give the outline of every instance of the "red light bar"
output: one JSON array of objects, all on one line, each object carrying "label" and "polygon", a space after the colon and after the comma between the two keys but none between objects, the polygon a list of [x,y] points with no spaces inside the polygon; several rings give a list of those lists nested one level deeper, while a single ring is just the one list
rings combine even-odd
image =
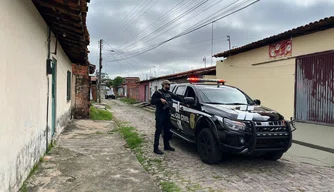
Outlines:
[{"label": "red light bar", "polygon": [[221,83],[225,83],[226,81],[222,79],[210,79],[196,78],[187,78],[188,81],[195,82],[214,82]]}]

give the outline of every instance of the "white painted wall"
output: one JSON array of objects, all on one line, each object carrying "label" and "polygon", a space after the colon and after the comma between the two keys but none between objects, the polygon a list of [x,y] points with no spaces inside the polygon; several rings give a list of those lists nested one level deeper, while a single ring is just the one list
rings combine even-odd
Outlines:
[{"label": "white painted wall", "polygon": [[157,86],[157,90],[161,89],[162,87],[161,83],[162,83],[163,80],[159,79],[151,81],[149,83],[149,88],[151,92],[150,91],[150,96],[152,96],[154,94],[155,90],[155,86]]},{"label": "white painted wall", "polygon": [[[17,191],[33,166],[45,152],[46,148],[46,134],[45,136],[47,109],[47,93],[48,85],[46,72],[47,44],[48,29],[46,24],[31,1],[20,0],[0,1],[0,16],[1,20],[0,25],[0,91],[1,89],[0,99],[0,191]],[[58,62],[57,85],[57,134],[61,131],[68,119],[64,114],[69,114],[71,102],[66,101],[66,74],[67,70],[71,71],[71,63],[63,51],[60,45],[58,45],[58,55],[51,55],[56,58]],[[51,98],[50,96],[49,121],[49,125],[51,128]],[[55,43],[53,39],[51,51],[53,52]],[[51,74],[49,84],[51,95]]]}]

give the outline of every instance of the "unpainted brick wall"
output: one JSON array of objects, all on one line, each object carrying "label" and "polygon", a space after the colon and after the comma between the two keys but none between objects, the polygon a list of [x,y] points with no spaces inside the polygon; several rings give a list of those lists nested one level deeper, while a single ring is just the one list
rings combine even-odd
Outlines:
[{"label": "unpainted brick wall", "polygon": [[90,96],[90,78],[88,75],[88,66],[72,64],[72,71],[75,76],[75,104],[73,110],[73,115],[75,119],[89,119]]}]

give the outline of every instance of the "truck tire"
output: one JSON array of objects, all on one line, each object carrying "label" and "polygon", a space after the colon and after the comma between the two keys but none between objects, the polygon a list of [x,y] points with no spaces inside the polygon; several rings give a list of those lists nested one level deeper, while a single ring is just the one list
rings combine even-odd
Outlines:
[{"label": "truck tire", "polygon": [[201,159],[204,163],[209,164],[215,164],[219,163],[222,159],[222,153],[220,150],[217,140],[214,136],[212,132],[209,128],[203,128],[197,136],[197,150],[199,153]]},{"label": "truck tire", "polygon": [[283,152],[279,151],[275,151],[277,152],[267,152],[267,153],[263,155],[263,157],[265,160],[276,161],[282,157],[283,156]]}]

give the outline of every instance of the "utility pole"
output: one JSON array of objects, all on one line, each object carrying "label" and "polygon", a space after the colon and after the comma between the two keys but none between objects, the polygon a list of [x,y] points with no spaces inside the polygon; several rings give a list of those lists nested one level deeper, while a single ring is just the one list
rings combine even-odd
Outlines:
[{"label": "utility pole", "polygon": [[101,77],[102,61],[102,55],[103,41],[104,40],[100,39],[99,44],[100,51],[99,58],[99,74],[98,79],[99,85],[98,83],[99,88],[98,86],[99,94],[98,92],[99,103],[101,103]]},{"label": "utility pole", "polygon": [[213,37],[214,33],[213,35],[214,31],[213,32],[214,28],[213,23],[215,22],[212,22],[212,34],[211,41],[212,39],[211,44],[211,65],[212,67],[213,55]]},{"label": "utility pole", "polygon": [[227,41],[229,41],[229,50],[231,50],[231,42],[229,34],[227,37]]}]

